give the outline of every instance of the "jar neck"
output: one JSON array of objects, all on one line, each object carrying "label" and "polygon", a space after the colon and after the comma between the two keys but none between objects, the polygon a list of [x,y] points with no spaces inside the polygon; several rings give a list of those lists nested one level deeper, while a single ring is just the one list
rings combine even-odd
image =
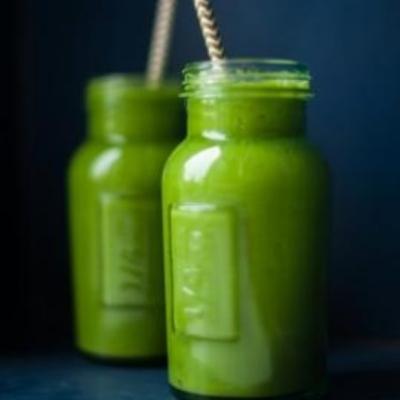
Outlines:
[{"label": "jar neck", "polygon": [[180,102],[176,100],[166,101],[144,101],[124,103],[108,106],[104,105],[89,107],[88,114],[88,127],[89,139],[113,144],[119,144],[142,141],[169,141],[176,140],[182,131],[183,114]]},{"label": "jar neck", "polygon": [[200,137],[211,139],[246,138],[265,138],[299,136],[305,134],[306,124],[306,118],[305,114],[306,104],[304,100],[290,98],[270,97],[234,97],[230,98],[228,96],[219,98],[189,98],[187,103],[188,115],[188,137]]}]

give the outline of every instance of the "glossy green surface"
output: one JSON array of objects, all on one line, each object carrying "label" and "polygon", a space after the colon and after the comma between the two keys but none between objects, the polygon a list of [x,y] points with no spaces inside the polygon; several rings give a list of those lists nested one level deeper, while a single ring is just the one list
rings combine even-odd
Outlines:
[{"label": "glossy green surface", "polygon": [[174,152],[166,164],[163,180],[163,203],[166,273],[169,368],[170,383],[179,390],[200,395],[230,397],[268,397],[317,392],[325,379],[325,265],[329,193],[327,168],[317,151],[305,140],[305,99],[253,95],[247,91],[240,94],[209,98],[188,96],[188,137]]},{"label": "glossy green surface", "polygon": [[116,75],[97,79],[90,83],[88,93],[88,124],[89,134],[72,159],[69,172],[69,200],[77,347],[86,353],[109,359],[146,359],[165,355],[165,335],[160,192],[160,180],[164,162],[176,144],[182,129],[182,112],[177,87],[170,86],[152,90],[145,88],[142,83],[134,78]]}]

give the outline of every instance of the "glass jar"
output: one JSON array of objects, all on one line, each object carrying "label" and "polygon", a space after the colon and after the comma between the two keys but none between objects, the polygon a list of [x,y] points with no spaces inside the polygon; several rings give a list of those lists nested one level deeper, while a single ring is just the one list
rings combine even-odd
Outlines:
[{"label": "glass jar", "polygon": [[89,134],[72,159],[69,172],[69,199],[76,329],[76,340],[78,348],[86,354],[110,360],[148,360],[165,355],[165,332],[161,212],[161,175],[165,160],[175,146],[183,129],[183,115],[178,84],[166,84],[157,89],[147,88],[141,79],[127,75],[110,75],[92,80],[88,85],[87,100]]},{"label": "glass jar", "polygon": [[230,60],[214,65],[208,62],[192,64],[184,70],[184,95],[187,99],[188,135],[168,159],[163,176],[163,205],[169,365],[169,380],[179,398],[189,398],[193,395],[210,397],[265,398],[290,395],[299,398],[321,394],[325,379],[325,266],[329,204],[329,182],[327,166],[316,149],[305,139],[306,123],[306,104],[311,95],[309,72],[303,65],[288,60]]}]

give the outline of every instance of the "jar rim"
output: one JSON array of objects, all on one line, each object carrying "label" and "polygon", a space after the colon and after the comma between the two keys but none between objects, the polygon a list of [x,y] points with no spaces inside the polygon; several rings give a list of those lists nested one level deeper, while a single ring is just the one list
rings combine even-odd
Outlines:
[{"label": "jar rim", "polygon": [[312,96],[310,83],[311,77],[308,69],[305,65],[294,60],[287,59],[249,58],[239,58],[222,60],[217,62],[203,61],[187,64],[183,71],[184,76],[182,97],[199,97],[204,98],[241,95],[239,96],[284,97],[307,99]]},{"label": "jar rim", "polygon": [[160,86],[148,86],[144,76],[138,74],[122,73],[114,73],[94,77],[88,80],[86,91],[86,100],[88,105],[96,103],[109,104],[122,101],[133,101],[147,99],[178,99],[181,86],[178,80],[168,79],[164,80]]}]

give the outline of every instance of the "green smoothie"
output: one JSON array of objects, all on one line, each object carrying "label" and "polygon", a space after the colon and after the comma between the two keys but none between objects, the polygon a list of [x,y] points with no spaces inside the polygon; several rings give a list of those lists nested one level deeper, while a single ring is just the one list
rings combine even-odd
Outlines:
[{"label": "green smoothie", "polygon": [[178,97],[179,87],[174,84],[166,84],[157,89],[147,89],[141,79],[127,75],[111,75],[91,80],[87,90],[88,137],[75,154],[71,163],[69,173],[69,199],[76,328],[76,342],[80,350],[90,355],[112,360],[151,359],[165,355],[165,329],[160,185],[162,169],[167,156],[176,145],[183,128],[183,119],[181,101]]},{"label": "green smoothie", "polygon": [[163,202],[168,351],[170,383],[179,397],[186,398],[190,394],[213,397],[264,398],[292,395],[296,398],[319,397],[325,380],[325,266],[329,202],[328,168],[318,152],[305,138],[305,107],[310,95],[309,74],[305,67],[294,62],[277,60],[233,61],[216,66],[206,63],[191,64],[185,71],[185,92],[188,114],[188,135],[168,159],[163,175]]}]

